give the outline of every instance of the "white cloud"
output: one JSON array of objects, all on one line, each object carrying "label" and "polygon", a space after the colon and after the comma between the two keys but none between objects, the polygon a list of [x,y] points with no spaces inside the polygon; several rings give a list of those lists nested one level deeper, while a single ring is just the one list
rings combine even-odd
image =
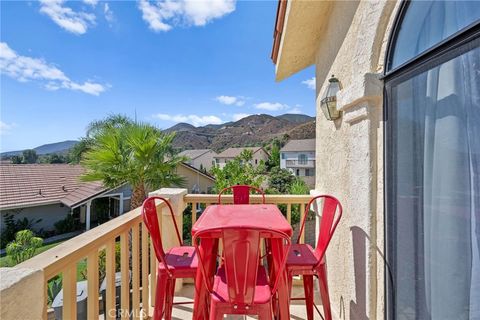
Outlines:
[{"label": "white cloud", "polygon": [[311,77],[313,78],[302,81],[302,84],[304,84],[310,89],[315,90],[316,86],[316,77]]},{"label": "white cloud", "polygon": [[98,3],[98,0],[83,0],[84,3],[93,6],[91,7],[95,7]]},{"label": "white cloud", "polygon": [[98,96],[101,93],[106,90],[106,86],[95,82],[87,81],[82,84],[73,81],[69,78],[59,69],[55,66],[46,62],[41,59],[24,56],[19,55],[9,47],[7,43],[3,42],[0,42],[0,72],[13,78],[21,82],[34,81],[39,81],[44,83],[44,87],[49,90],[68,89],[70,90],[81,91],[85,93]]},{"label": "white cloud", "polygon": [[174,26],[181,25],[185,25],[204,26],[210,21],[228,14],[235,10],[236,0],[208,0],[204,1],[192,0],[159,0],[155,1],[145,0],[139,0],[139,9],[141,10],[143,19],[148,23],[150,29],[157,32],[162,31],[170,31]]},{"label": "white cloud", "polygon": [[115,19],[114,15],[111,9],[110,8],[108,3],[105,3],[104,6],[104,15],[107,22],[109,22],[109,23],[111,27],[111,24]]},{"label": "white cloud", "polygon": [[251,114],[241,113],[237,113],[232,116],[232,119],[235,121],[237,121],[246,117],[251,116]]},{"label": "white cloud", "polygon": [[302,114],[302,111],[299,109],[301,108],[295,107],[293,108],[289,110],[288,109],[288,113],[293,114]]},{"label": "white cloud", "polygon": [[[64,29],[75,34],[79,35],[85,33],[89,27],[95,24],[95,15],[91,13],[81,12],[77,12],[68,7],[64,6],[64,0],[40,0],[40,12],[48,16],[58,25]],[[84,0],[85,3],[89,3],[91,5],[96,4],[97,0]]]},{"label": "white cloud", "polygon": [[193,124],[195,126],[201,126],[209,124],[220,124],[225,122],[218,117],[213,115],[200,116],[196,115],[184,115],[180,114],[176,115],[162,114],[160,113],[153,116],[155,118],[166,121],[175,122],[184,122]]},{"label": "white cloud", "polygon": [[244,98],[240,96],[236,97],[237,96],[229,96],[221,95],[223,96],[218,96],[214,99],[217,101],[221,103],[226,105],[230,105],[243,106],[245,103]]},{"label": "white cloud", "polygon": [[14,123],[6,123],[0,120],[0,135],[8,135],[12,129],[16,127],[16,124]]},{"label": "white cloud", "polygon": [[258,109],[272,111],[278,111],[288,109],[289,107],[288,105],[279,103],[278,102],[274,103],[268,102],[263,102],[253,105]]}]

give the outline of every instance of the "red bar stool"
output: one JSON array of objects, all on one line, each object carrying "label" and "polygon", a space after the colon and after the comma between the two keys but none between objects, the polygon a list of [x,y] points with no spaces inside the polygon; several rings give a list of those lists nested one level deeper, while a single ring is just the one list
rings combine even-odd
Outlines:
[{"label": "red bar stool", "polygon": [[[313,280],[313,275],[318,278],[325,318],[327,320],[332,320],[328,288],[325,259],[325,253],[328,246],[342,215],[342,207],[339,201],[332,196],[326,195],[320,195],[311,199],[305,209],[305,212],[296,244],[291,245],[286,265],[289,274],[290,288],[291,288],[294,275],[303,275],[305,298],[290,299],[293,300],[306,300],[307,320],[313,320],[313,308],[321,315],[317,307],[314,303]],[[314,250],[309,244],[298,244],[304,230],[304,226],[311,204],[320,199],[323,199],[323,204],[322,217],[320,223],[320,230],[316,247]]]},{"label": "red bar stool", "polygon": [[[285,270],[285,265],[290,244],[290,239],[288,235],[282,232],[270,229],[226,227],[221,229],[205,229],[195,234],[193,241],[198,257],[202,274],[205,281],[205,285],[210,295],[210,320],[218,320],[223,319],[224,314],[257,315],[259,319],[272,319],[273,298],[277,291],[281,275]],[[212,284],[206,273],[198,245],[198,241],[203,235],[213,233],[221,233],[220,237],[224,244],[224,262],[217,271]],[[260,254],[260,245],[261,237],[267,235],[273,235],[285,242],[283,260],[275,271],[275,280],[273,284],[269,280],[265,267],[259,264]]]},{"label": "red bar stool", "polygon": [[234,205],[235,204],[249,204],[250,192],[251,189],[257,193],[262,195],[262,204],[265,204],[265,195],[263,190],[259,188],[253,186],[245,185],[234,185],[236,186],[232,186],[225,188],[219,193],[218,198],[218,204],[221,204],[221,197],[223,193],[232,190],[233,194]]},{"label": "red bar stool", "polygon": [[[172,309],[174,304],[174,292],[176,279],[181,278],[195,278],[197,270],[198,262],[194,247],[188,246],[183,246],[179,231],[175,220],[175,216],[173,210],[169,201],[164,198],[157,196],[152,196],[145,200],[142,207],[142,214],[143,220],[150,234],[156,256],[159,262],[157,274],[157,281],[155,305],[153,320],[161,320],[163,315],[166,320],[172,319]],[[169,209],[174,224],[177,237],[179,242],[179,246],[169,249],[167,253],[164,251],[160,232],[155,200],[160,200],[164,201]]]}]

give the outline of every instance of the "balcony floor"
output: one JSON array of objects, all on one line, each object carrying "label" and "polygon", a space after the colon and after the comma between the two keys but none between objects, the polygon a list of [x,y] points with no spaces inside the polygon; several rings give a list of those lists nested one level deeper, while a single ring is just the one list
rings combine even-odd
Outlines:
[{"label": "balcony floor", "polygon": [[[173,320],[177,320],[192,319],[192,314],[193,304],[187,304],[185,305],[180,305],[174,306],[173,313]],[[290,308],[292,320],[302,320],[306,319],[304,301],[293,301]],[[175,302],[193,301],[193,297],[194,287],[192,284],[184,284],[181,291],[176,293],[175,298]],[[303,297],[303,286],[294,286],[294,292],[292,297]],[[315,302],[317,306],[323,312],[320,299],[319,297],[318,288],[315,288]],[[243,319],[243,316],[229,316],[225,319]],[[322,319],[315,311],[315,319]],[[256,319],[256,317],[248,317],[245,319]]]}]

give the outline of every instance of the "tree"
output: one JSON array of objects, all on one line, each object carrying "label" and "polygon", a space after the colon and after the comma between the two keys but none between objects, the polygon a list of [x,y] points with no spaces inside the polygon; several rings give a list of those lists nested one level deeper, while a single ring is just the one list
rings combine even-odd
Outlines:
[{"label": "tree", "polygon": [[11,157],[11,163],[14,164],[21,164],[22,162],[22,157],[18,155],[15,155]]},{"label": "tree", "polygon": [[295,181],[295,177],[290,171],[286,169],[282,169],[279,167],[275,167],[270,170],[269,176],[269,184],[270,192],[274,193],[287,194],[290,190],[291,184]]},{"label": "tree", "polygon": [[35,150],[31,149],[27,149],[22,152],[22,163],[28,164],[32,164],[37,162],[38,158],[38,156]]},{"label": "tree", "polygon": [[34,256],[37,249],[41,247],[43,243],[43,238],[35,237],[32,231],[28,230],[23,230],[16,233],[15,240],[8,244],[6,248],[7,254],[14,263],[18,264]]},{"label": "tree", "polygon": [[264,176],[260,173],[264,171],[261,165],[256,168],[252,165],[253,154],[251,150],[244,150],[240,155],[233,160],[228,162],[223,168],[216,166],[212,167],[212,172],[215,178],[215,189],[217,193],[224,188],[232,185],[245,184],[260,187],[260,186],[264,180]]},{"label": "tree", "polygon": [[81,177],[85,181],[103,181],[104,185],[113,188],[125,183],[131,184],[133,190],[131,201],[132,209],[141,206],[148,190],[171,186],[180,186],[184,184],[184,178],[176,174],[176,166],[186,159],[179,157],[173,150],[172,143],[175,133],[164,134],[157,127],[144,123],[136,123],[130,120],[117,124],[110,122],[103,126],[97,127],[91,134],[88,150],[84,153],[81,162],[87,168],[86,173]]},{"label": "tree", "polygon": [[49,155],[47,159],[47,163],[54,164],[62,163],[66,163],[66,158],[62,155],[60,155],[55,153],[50,155]]},{"label": "tree", "polygon": [[280,143],[276,138],[272,143],[270,150],[270,154],[266,164],[268,172],[269,171],[273,169],[271,168],[280,168]]}]

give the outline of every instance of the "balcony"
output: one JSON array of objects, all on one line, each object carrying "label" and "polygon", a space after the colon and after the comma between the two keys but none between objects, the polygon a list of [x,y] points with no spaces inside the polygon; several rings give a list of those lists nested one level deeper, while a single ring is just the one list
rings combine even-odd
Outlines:
[{"label": "balcony", "polygon": [[314,168],[315,166],[315,160],[306,160],[302,161],[296,160],[286,160],[286,167],[289,168]]},{"label": "balcony", "polygon": [[[137,208],[59,245],[20,264],[15,267],[2,270],[2,318],[55,319],[55,311],[65,319],[77,319],[77,287],[82,279],[86,286],[86,319],[115,319],[115,313],[107,310],[120,309],[122,318],[148,318],[152,316],[156,285],[156,272],[158,263],[145,226],[142,221],[141,210]],[[188,234],[192,224],[196,221],[198,213],[208,205],[217,202],[217,195],[186,194],[185,189],[162,189],[153,193],[169,198],[177,215],[177,223],[184,228],[184,234]],[[293,211],[297,221],[299,212],[301,220],[306,204],[310,197],[306,195],[266,195],[266,203],[281,205],[287,219],[291,224]],[[176,244],[175,236],[172,231],[172,221],[163,202],[159,202],[157,209],[164,247],[168,248]],[[193,301],[193,281],[177,281],[175,301]],[[63,305],[61,310],[54,310],[51,305],[53,285],[59,282],[60,276],[63,293]],[[193,305],[176,305],[173,313],[174,319],[191,319]],[[293,301],[291,308],[292,318],[297,319],[305,319],[305,308],[302,302]],[[303,296],[303,287],[295,288],[293,296]],[[260,203],[262,199],[258,196],[251,196],[251,203]],[[186,207],[199,209],[187,211],[195,213],[182,213]],[[226,203],[232,202],[232,195],[224,198]]]}]

